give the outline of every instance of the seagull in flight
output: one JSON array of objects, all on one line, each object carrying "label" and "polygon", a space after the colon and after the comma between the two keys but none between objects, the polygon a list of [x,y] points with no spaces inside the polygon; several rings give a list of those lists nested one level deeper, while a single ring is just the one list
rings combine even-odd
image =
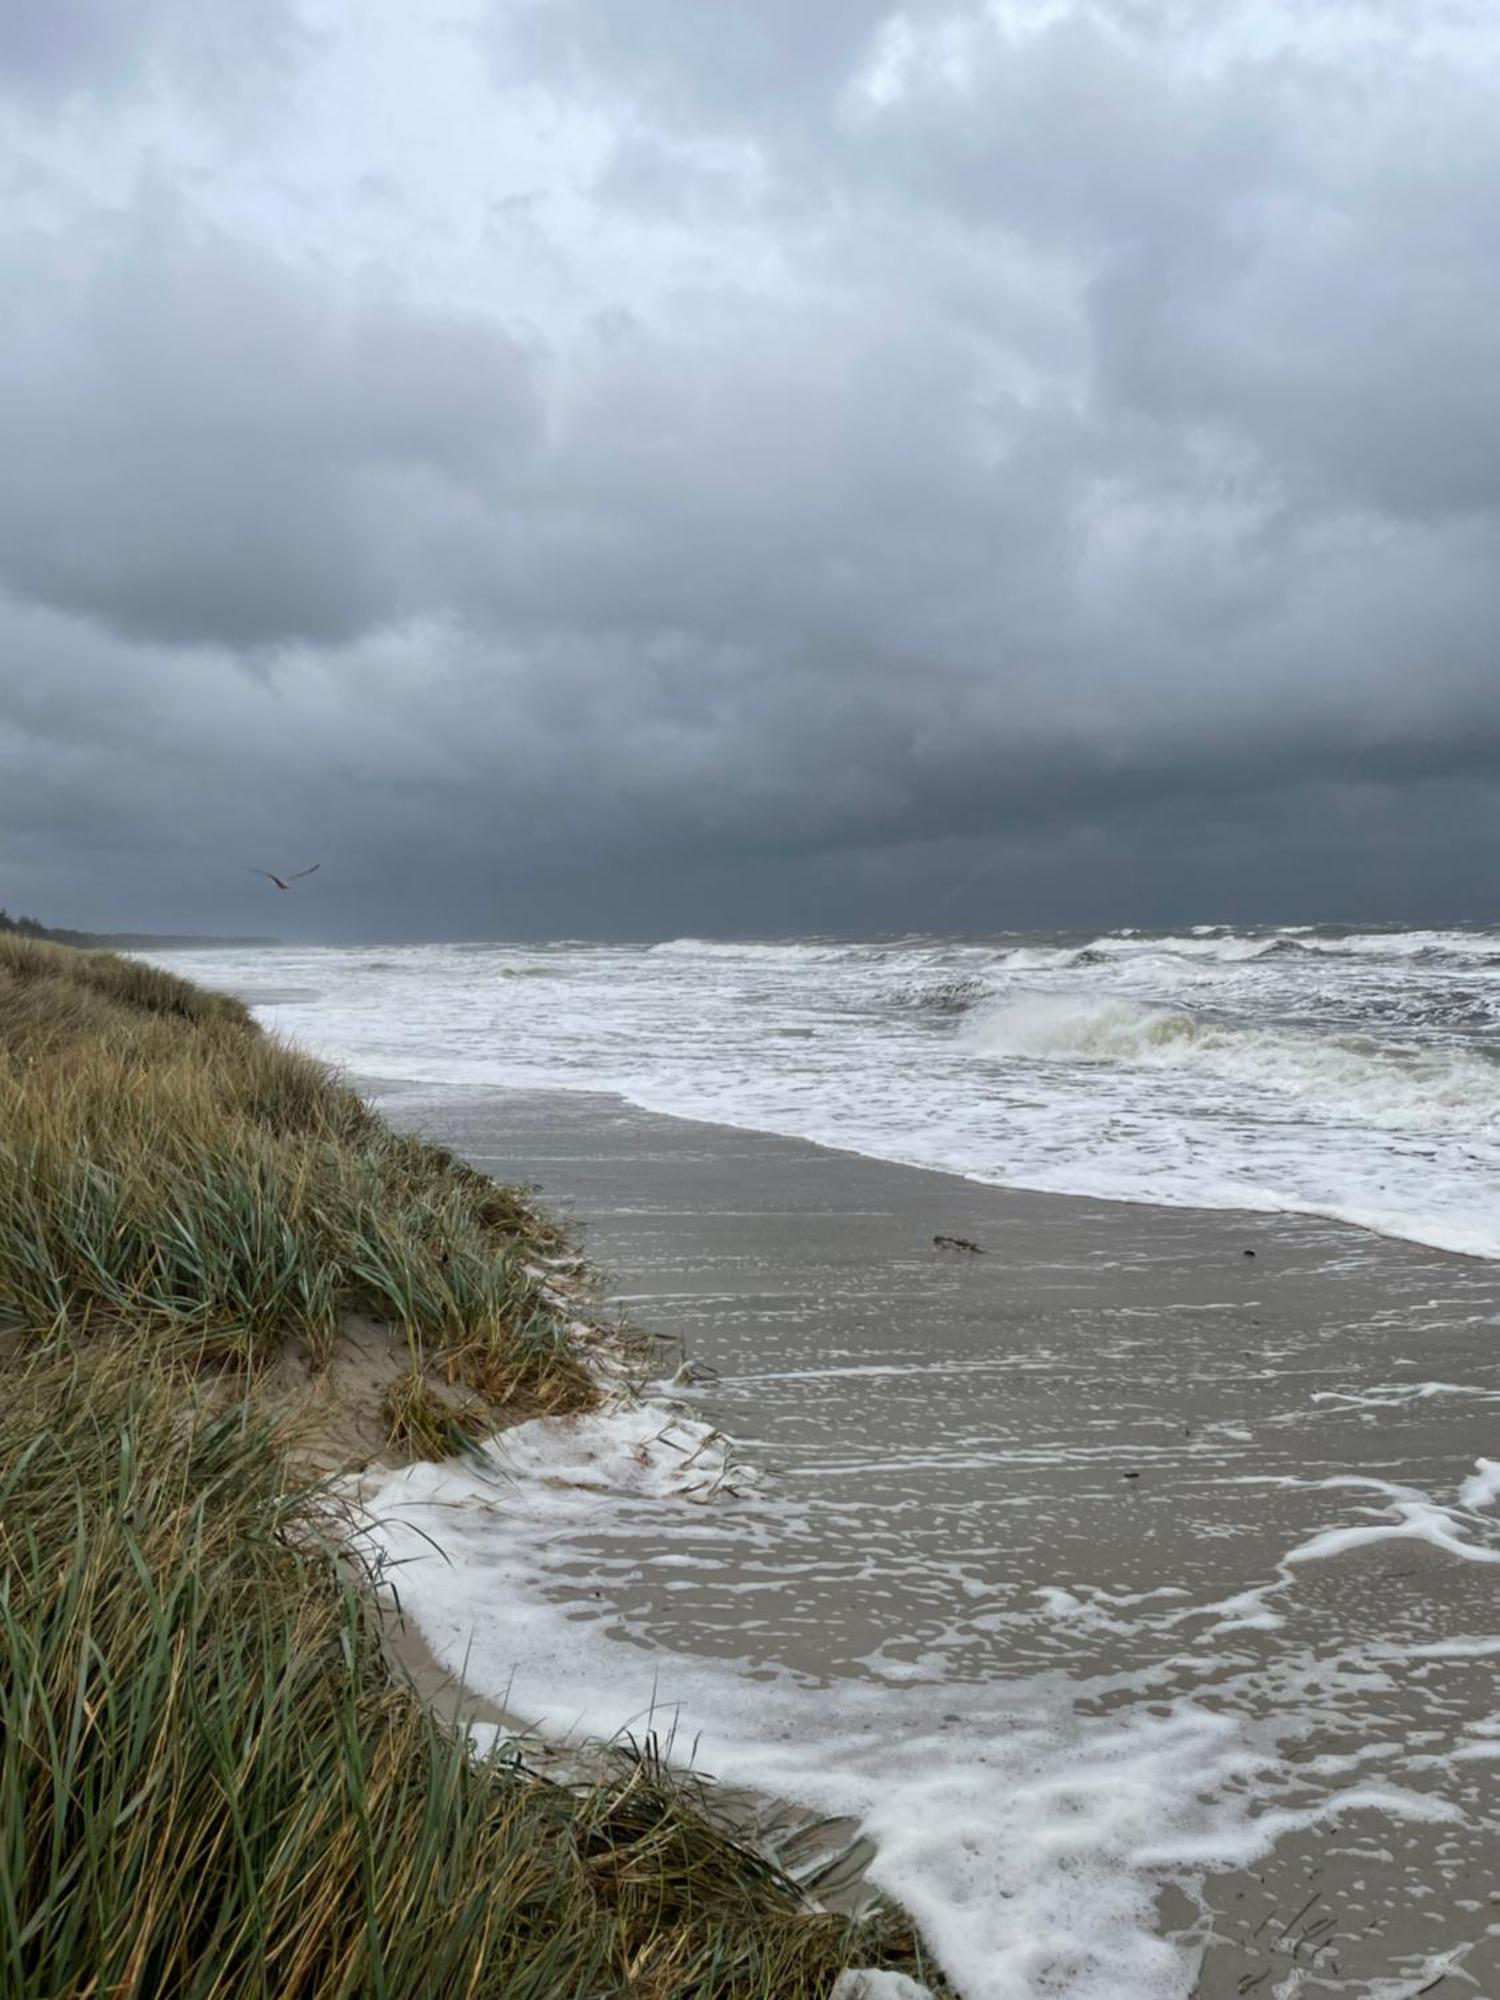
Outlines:
[{"label": "seagull in flight", "polygon": [[321,864],[317,862],[310,867],[283,877],[272,872],[253,867],[249,872],[255,873],[271,881],[278,891],[288,891],[293,883],[306,877],[317,871]]}]

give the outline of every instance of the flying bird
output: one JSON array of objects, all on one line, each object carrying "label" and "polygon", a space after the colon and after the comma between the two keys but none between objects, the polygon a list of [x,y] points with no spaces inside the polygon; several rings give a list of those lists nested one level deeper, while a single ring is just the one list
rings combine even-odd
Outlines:
[{"label": "flying bird", "polygon": [[279,891],[288,891],[293,883],[317,871],[321,864],[320,863],[284,877],[271,872],[254,867],[250,871],[270,880]]}]

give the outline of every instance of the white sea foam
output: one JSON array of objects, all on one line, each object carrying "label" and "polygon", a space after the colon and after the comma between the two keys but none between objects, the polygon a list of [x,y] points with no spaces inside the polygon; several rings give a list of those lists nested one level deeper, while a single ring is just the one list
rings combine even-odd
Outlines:
[{"label": "white sea foam", "polygon": [[[1421,2000],[1421,1996],[1439,1992],[1443,1985],[1452,1982],[1455,1993],[1459,1990],[1458,1983],[1473,1990],[1472,2000],[1487,2000],[1476,1989],[1475,1982],[1465,1970],[1464,1961],[1470,1954],[1467,1947],[1459,1947],[1452,1950],[1424,1955],[1405,1972],[1378,1980],[1367,1989],[1364,2000]],[[1297,1989],[1284,1987],[1272,1996],[1272,2000],[1294,2000]],[[1495,1928],[1491,1927],[1489,1934],[1494,1936]]]},{"label": "white sea foam", "polygon": [[[667,1405],[630,1403],[610,1413],[535,1422],[510,1430],[495,1451],[507,1477],[580,1492],[627,1493],[646,1498],[707,1501],[719,1491],[732,1472],[729,1445],[721,1432]],[[753,1467],[740,1466],[735,1476],[741,1485],[758,1477]]]},{"label": "white sea foam", "polygon": [[827,2000],[931,2000],[929,1990],[903,1974],[880,1969],[852,1968],[839,1976]]},{"label": "white sea foam", "polygon": [[[1481,1458],[1477,1471],[1460,1489],[1455,1508],[1416,1488],[1364,1475],[1337,1475],[1314,1481],[1287,1476],[1254,1478],[1250,1482],[1318,1492],[1370,1494],[1378,1504],[1359,1508],[1360,1519],[1320,1529],[1281,1555],[1275,1578],[1209,1607],[1221,1631],[1272,1631],[1285,1624],[1285,1611],[1277,1602],[1294,1588],[1300,1565],[1319,1563],[1388,1542],[1422,1541],[1441,1555],[1469,1564],[1500,1565],[1500,1542],[1491,1526],[1466,1519],[1500,1494],[1500,1468]],[[1443,1656],[1456,1657],[1450,1641]],[[1492,1642],[1484,1640],[1480,1650],[1489,1650]]]},{"label": "white sea foam", "polygon": [[1387,1383],[1371,1385],[1368,1389],[1353,1391],[1315,1391],[1310,1399],[1314,1402],[1380,1411],[1398,1408],[1439,1397],[1455,1396],[1485,1401],[1500,1400],[1500,1389],[1474,1384],[1458,1384],[1439,1381],[1417,1381],[1408,1383]]},{"label": "white sea foam", "polygon": [[[1123,1706],[1062,1673],[977,1684],[942,1679],[942,1660],[899,1676],[811,1685],[787,1670],[633,1644],[588,1551],[625,1535],[649,1568],[703,1505],[747,1523],[753,1546],[774,1542],[787,1504],[736,1475],[722,1439],[674,1408],[653,1403],[531,1423],[499,1439],[478,1463],[415,1466],[391,1476],[367,1499],[377,1538],[396,1561],[401,1601],[447,1666],[553,1740],[673,1733],[716,1776],[860,1822],[877,1845],[871,1878],[910,1910],[965,2000],[1184,2000],[1195,1980],[1196,1950],[1161,1934],[1154,1909],[1163,1883],[1190,1884],[1201,1871],[1249,1865],[1286,1835],[1356,1815],[1442,1824],[1463,1816],[1444,1792],[1361,1775],[1365,1757],[1333,1757],[1302,1767],[1301,1793],[1289,1795],[1274,1733],[1247,1727],[1245,1704],[1265,1703],[1254,1672],[1237,1680],[1205,1657],[1203,1701],[1168,1690],[1166,1669],[1133,1677],[1136,1699]],[[1422,1533],[1447,1555],[1474,1560],[1477,1546],[1427,1495],[1373,1479],[1293,1482],[1311,1493],[1370,1492],[1387,1518],[1314,1534],[1288,1553],[1278,1587],[1293,1587],[1298,1565],[1340,1556],[1383,1533]],[[1177,1624],[1196,1613],[1174,1586],[1138,1593],[1041,1592],[1049,1616],[1128,1630],[1128,1612]],[[1276,1668],[1287,1707],[1300,1674],[1314,1708],[1306,1725],[1284,1716],[1280,1728],[1315,1727],[1322,1705],[1384,1681],[1375,1660]],[[1487,1740],[1480,1729],[1458,1743],[1472,1765]],[[1437,1769],[1443,1758],[1427,1754],[1408,1768]]]},{"label": "white sea foam", "polygon": [[1283,1560],[1288,1569],[1304,1562],[1326,1559],[1390,1540],[1422,1540],[1441,1552],[1471,1563],[1500,1564],[1500,1546],[1474,1540],[1449,1509],[1424,1494],[1380,1480],[1349,1477],[1318,1482],[1323,1487],[1361,1487],[1385,1495],[1386,1505],[1377,1512],[1385,1518],[1373,1518],[1365,1523],[1326,1529],[1289,1551]]},{"label": "white sea foam", "polygon": [[[911,1910],[968,2000],[1014,2000],[1055,1990],[1079,2000],[1150,2000],[1187,1994],[1193,1954],[1151,1934],[1154,1891],[1179,1850],[1195,1864],[1255,1850],[1240,1815],[1199,1805],[1204,1788],[1228,1790],[1257,1766],[1231,1721],[1190,1704],[1093,1723],[1079,1721],[1064,1688],[1026,1684],[984,1691],[945,1689],[940,1719],[923,1691],[868,1683],[810,1689],[786,1673],[756,1678],[728,1662],[640,1651],[619,1642],[583,1579],[570,1580],[569,1537],[625,1504],[636,1529],[682,1500],[671,1433],[693,1427],[651,1405],[593,1417],[540,1420],[499,1441],[481,1468],[418,1466],[392,1477],[368,1503],[398,1570],[401,1600],[445,1663],[554,1739],[677,1729],[716,1775],[835,1814],[857,1816],[879,1845],[871,1876]],[[595,1483],[605,1466],[622,1482],[612,1493]],[[1155,1850],[1148,1866],[1138,1858],[1147,1838]]]}]

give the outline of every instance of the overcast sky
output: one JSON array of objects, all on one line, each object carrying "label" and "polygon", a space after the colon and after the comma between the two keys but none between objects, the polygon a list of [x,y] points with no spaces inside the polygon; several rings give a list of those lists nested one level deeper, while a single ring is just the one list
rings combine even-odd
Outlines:
[{"label": "overcast sky", "polygon": [[[0,903],[78,926],[273,930],[291,938],[625,935],[1500,915],[1500,13],[1483,0],[659,0],[3,0],[0,49]],[[320,875],[288,897],[248,873],[318,861]]]}]

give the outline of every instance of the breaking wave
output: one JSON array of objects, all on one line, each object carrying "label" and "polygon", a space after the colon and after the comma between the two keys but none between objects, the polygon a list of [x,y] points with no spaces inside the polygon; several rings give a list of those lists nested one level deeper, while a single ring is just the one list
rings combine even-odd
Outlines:
[{"label": "breaking wave", "polygon": [[1338,1119],[1385,1130],[1445,1128],[1490,1133],[1500,1122],[1500,1063],[1462,1049],[1379,1047],[1367,1038],[1331,1036],[1292,1028],[1238,1026],[1196,1017],[1186,1011],[1143,1006],[1121,998],[1033,994],[998,1003],[974,1018],[966,1031],[973,1050],[987,1058],[1192,1072],[1279,1094]]},{"label": "breaking wave", "polygon": [[1080,946],[1020,946],[1003,954],[1006,966],[1018,970],[1109,964],[1149,957],[1231,966],[1278,959],[1355,959],[1487,967],[1500,964],[1494,933],[1431,932],[1314,934],[1308,927],[1289,927],[1270,933],[1241,933],[1221,927],[1198,927],[1187,935],[1110,932]]},{"label": "breaking wave", "polygon": [[689,960],[712,960],[816,964],[836,960],[846,955],[850,947],[835,940],[734,940],[681,937],[646,947],[643,955],[652,958],[679,958]]}]

